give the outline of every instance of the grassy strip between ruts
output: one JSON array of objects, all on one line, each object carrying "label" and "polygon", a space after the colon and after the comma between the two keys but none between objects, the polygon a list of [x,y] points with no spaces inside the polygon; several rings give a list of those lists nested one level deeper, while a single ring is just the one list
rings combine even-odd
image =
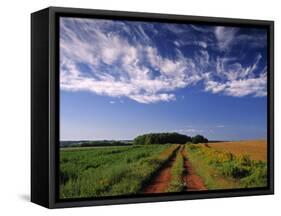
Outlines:
[{"label": "grassy strip between ruts", "polygon": [[119,147],[114,147],[79,150],[61,151],[60,164],[60,198],[70,198],[106,196],[111,196],[133,194],[139,193],[146,182],[148,182],[153,175],[173,154],[179,145],[168,145],[139,146]]},{"label": "grassy strip between ruts", "polygon": [[171,169],[172,179],[168,187],[167,192],[178,192],[183,191],[184,187],[182,176],[184,171],[184,160],[182,155],[181,152],[183,150],[184,146],[181,146],[179,150],[178,151],[177,155],[175,159],[175,161]]},{"label": "grassy strip between ruts", "polygon": [[242,155],[236,156],[231,153],[227,152],[221,152],[205,146],[200,146],[192,144],[187,144],[186,149],[189,159],[198,175],[202,177],[208,189],[225,189],[242,188],[261,187],[265,187],[267,184],[267,166],[266,162],[250,160],[250,158],[246,155]]}]

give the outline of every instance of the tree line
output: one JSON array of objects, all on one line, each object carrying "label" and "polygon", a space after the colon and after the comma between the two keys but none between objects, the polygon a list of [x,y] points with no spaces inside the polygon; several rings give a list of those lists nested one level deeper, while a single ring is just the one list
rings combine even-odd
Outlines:
[{"label": "tree line", "polygon": [[194,143],[194,144],[201,143],[207,143],[208,141],[208,139],[201,135],[197,135],[192,137],[174,132],[175,133],[153,133],[145,134],[138,136],[134,139],[133,144],[140,145],[159,144],[165,144],[169,143],[173,144],[177,144]]}]

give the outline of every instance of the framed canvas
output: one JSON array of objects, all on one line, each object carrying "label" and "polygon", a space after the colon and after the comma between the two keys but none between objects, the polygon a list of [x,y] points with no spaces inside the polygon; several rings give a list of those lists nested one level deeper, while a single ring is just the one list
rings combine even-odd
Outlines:
[{"label": "framed canvas", "polygon": [[50,7],[31,14],[31,99],[31,202],[50,208],[180,200],[273,194],[274,170],[273,137],[273,76],[274,58],[273,21],[269,21],[128,12]]}]

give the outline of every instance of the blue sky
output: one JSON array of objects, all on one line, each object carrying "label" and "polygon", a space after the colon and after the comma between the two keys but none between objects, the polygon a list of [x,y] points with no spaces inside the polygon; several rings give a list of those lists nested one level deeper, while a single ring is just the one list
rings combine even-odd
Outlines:
[{"label": "blue sky", "polygon": [[60,23],[60,107],[60,140],[132,139],[140,134],[152,132],[177,132],[189,135],[202,134],[210,139],[223,140],[266,139],[267,69],[267,45],[266,30],[255,28],[246,28],[184,24],[102,20],[98,19],[66,18],[61,18]]}]

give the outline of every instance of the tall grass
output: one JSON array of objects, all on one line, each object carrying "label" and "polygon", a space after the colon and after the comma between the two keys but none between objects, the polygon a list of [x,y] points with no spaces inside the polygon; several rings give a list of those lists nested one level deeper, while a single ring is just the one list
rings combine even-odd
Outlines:
[{"label": "tall grass", "polygon": [[175,159],[175,161],[171,169],[171,172],[172,178],[167,190],[167,192],[179,192],[184,190],[183,174],[184,170],[184,159],[182,153],[181,155],[181,151],[185,150],[182,148],[185,146],[181,146],[177,155]]},{"label": "tall grass", "polygon": [[172,154],[179,145],[154,145],[152,146],[141,146],[113,147],[84,149],[62,150],[60,152],[60,198],[75,198],[105,196],[111,196],[133,194],[139,193],[144,185],[158,168],[159,169],[162,165]]},{"label": "tall grass", "polygon": [[189,144],[186,147],[190,160],[198,174],[203,177],[208,188],[209,189],[217,189],[240,188],[263,187],[267,186],[267,166],[266,162],[260,161],[251,160],[248,155],[241,155],[237,156],[231,153],[223,152],[218,151],[204,146],[200,146]]}]

